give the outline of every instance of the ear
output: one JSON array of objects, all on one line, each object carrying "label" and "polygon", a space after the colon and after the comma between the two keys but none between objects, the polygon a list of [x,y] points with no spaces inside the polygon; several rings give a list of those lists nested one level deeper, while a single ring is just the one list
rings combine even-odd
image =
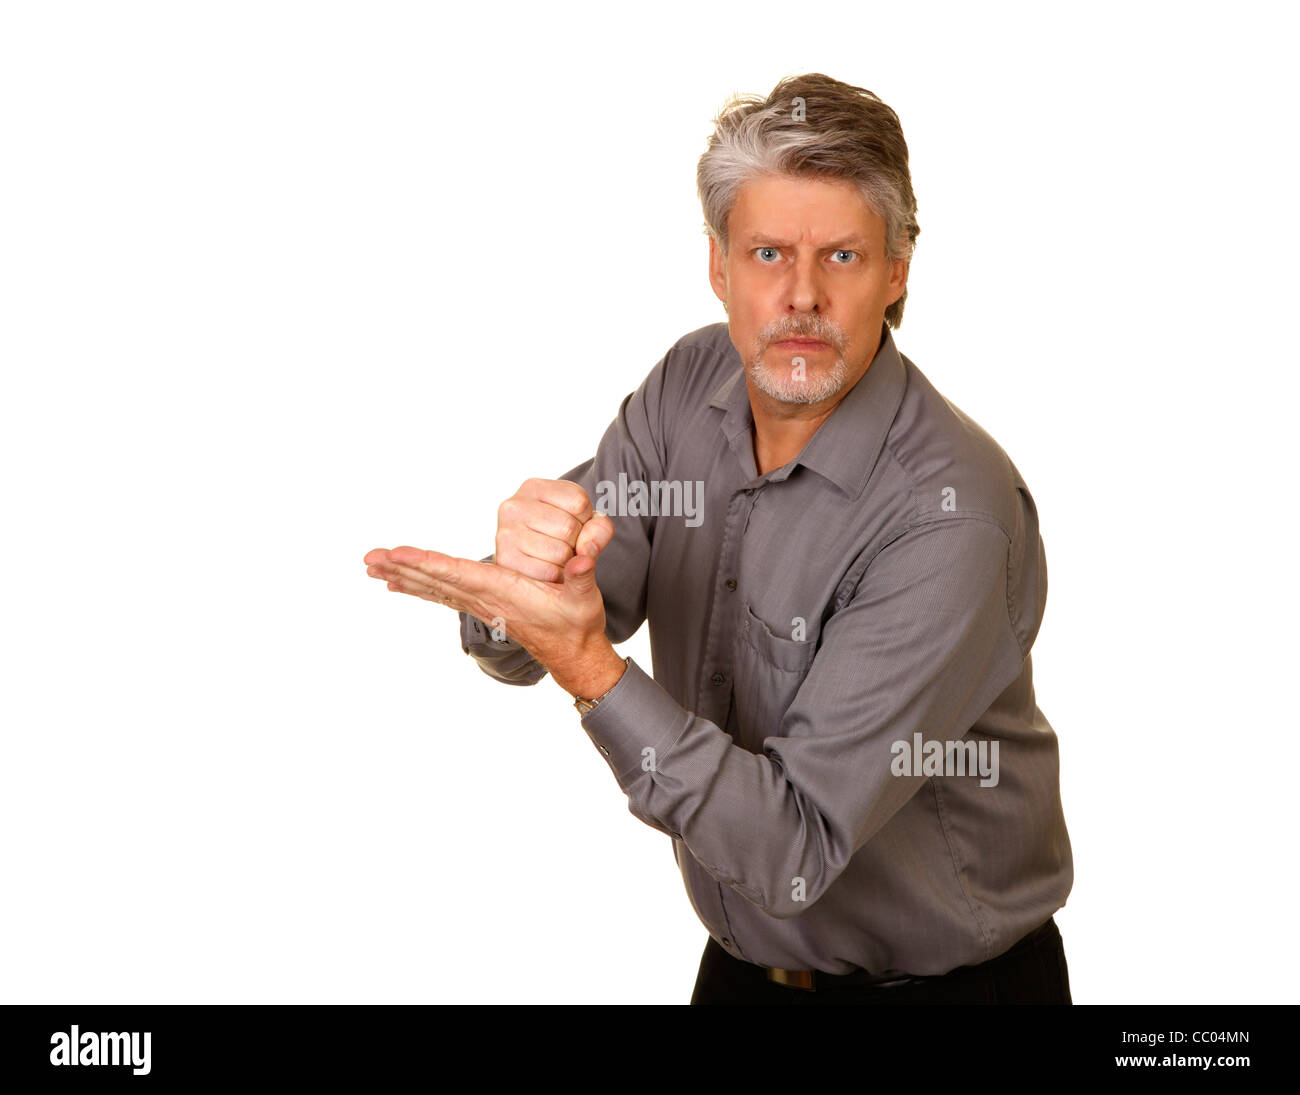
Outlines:
[{"label": "ear", "polygon": [[725,260],[715,238],[710,235],[709,240],[709,280],[715,294],[723,304],[725,310],[727,299],[727,282],[725,268]]},{"label": "ear", "polygon": [[906,261],[898,260],[892,265],[889,284],[889,304],[896,302],[902,295],[906,288],[909,265]]}]

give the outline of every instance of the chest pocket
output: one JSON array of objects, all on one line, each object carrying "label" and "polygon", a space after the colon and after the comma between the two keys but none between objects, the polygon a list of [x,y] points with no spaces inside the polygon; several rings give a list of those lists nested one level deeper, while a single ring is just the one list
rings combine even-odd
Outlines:
[{"label": "chest pocket", "polygon": [[816,654],[816,641],[786,638],[773,632],[746,604],[741,619],[735,654],[735,714],[739,735],[737,743],[751,752],[761,753],[764,739],[777,733],[785,713],[799,689]]}]

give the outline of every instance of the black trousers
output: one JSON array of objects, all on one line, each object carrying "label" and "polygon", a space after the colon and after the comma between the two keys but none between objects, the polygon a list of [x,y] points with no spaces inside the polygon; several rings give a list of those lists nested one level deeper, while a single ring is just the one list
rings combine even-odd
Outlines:
[{"label": "black trousers", "polygon": [[709,936],[690,1004],[765,1004],[788,1005],[876,1004],[1071,1004],[1067,966],[1060,934],[1052,918],[1000,956],[982,964],[960,967],[946,974],[899,985],[871,986],[837,984],[823,977],[812,992],[768,980],[765,968],[737,959]]}]

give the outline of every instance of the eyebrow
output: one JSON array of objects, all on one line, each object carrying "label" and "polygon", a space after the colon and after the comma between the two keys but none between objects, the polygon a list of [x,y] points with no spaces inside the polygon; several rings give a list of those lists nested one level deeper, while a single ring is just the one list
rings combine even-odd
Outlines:
[{"label": "eyebrow", "polygon": [[[792,241],[785,241],[762,235],[750,235],[745,238],[749,246],[754,247],[758,246],[789,247],[794,245]],[[849,249],[868,250],[870,245],[860,237],[851,237],[828,245],[825,249],[830,250]]]}]

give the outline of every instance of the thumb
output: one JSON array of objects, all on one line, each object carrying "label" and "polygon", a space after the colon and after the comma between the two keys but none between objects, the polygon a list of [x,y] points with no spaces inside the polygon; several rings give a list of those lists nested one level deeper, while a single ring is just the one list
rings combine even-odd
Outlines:
[{"label": "thumb", "polygon": [[597,591],[595,575],[596,561],[592,555],[576,555],[567,562],[563,569],[563,587],[566,595],[581,599],[589,598]]},{"label": "thumb", "polygon": [[575,545],[575,551],[578,556],[596,556],[612,541],[614,534],[614,524],[608,516],[601,514],[594,514],[582,527]]}]

